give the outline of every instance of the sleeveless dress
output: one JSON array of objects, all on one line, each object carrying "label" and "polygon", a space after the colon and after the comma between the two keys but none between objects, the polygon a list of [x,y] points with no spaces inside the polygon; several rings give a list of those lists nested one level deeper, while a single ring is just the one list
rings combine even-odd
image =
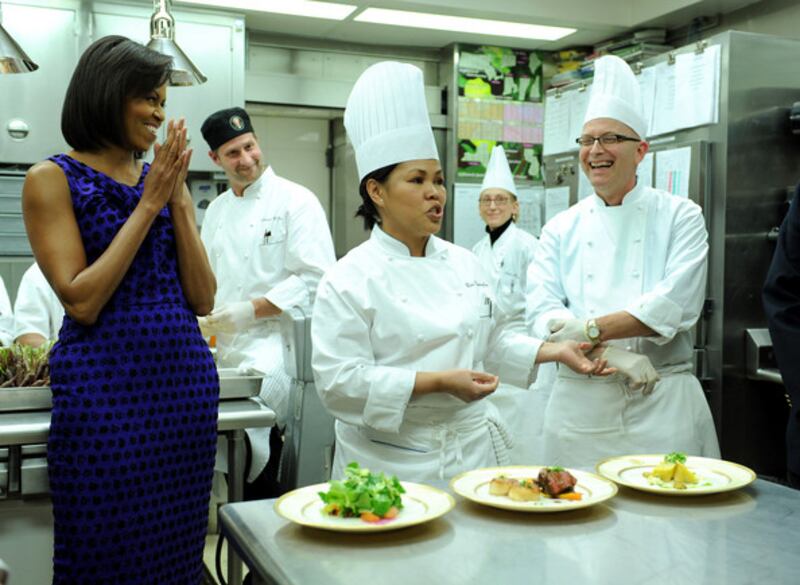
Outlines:
[{"label": "sleeveless dress", "polygon": [[[202,560],[216,447],[219,383],[214,362],[180,285],[173,226],[166,206],[158,215],[123,280],[92,326],[83,326],[66,316],[50,358],[53,405],[47,452],[54,521],[54,584],[86,585],[167,584],[198,585],[202,578]],[[106,175],[62,154],[50,158],[65,172],[89,265],[103,253],[138,204],[149,168],[146,164],[136,187],[119,184]]]}]

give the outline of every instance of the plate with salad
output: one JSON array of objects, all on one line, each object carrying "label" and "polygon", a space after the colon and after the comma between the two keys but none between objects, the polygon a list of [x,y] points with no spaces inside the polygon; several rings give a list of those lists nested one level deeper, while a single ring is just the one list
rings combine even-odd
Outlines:
[{"label": "plate with salad", "polygon": [[350,463],[345,470],[345,478],[300,488],[284,495],[275,502],[274,507],[277,514],[286,519],[301,525],[327,530],[345,532],[379,532],[399,529],[427,522],[444,515],[454,507],[455,501],[451,495],[441,490],[421,484],[399,481],[396,476],[390,476],[361,467],[356,463]]},{"label": "plate with salad", "polygon": [[681,452],[672,452],[668,454],[636,455],[610,458],[602,461],[596,467],[599,474],[617,483],[634,489],[666,495],[689,496],[719,493],[739,489],[754,481],[757,477],[752,470],[742,465],[724,460],[687,455]]},{"label": "plate with salad", "polygon": [[479,469],[460,474],[451,480],[450,485],[455,492],[468,499],[479,504],[513,511],[546,513],[566,511],[589,507],[612,498],[617,492],[617,485],[606,479],[585,471],[549,466],[505,466]]}]

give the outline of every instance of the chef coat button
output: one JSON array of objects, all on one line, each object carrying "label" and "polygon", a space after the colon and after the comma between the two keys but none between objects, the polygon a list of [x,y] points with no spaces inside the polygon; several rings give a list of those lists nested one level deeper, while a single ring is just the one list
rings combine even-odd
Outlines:
[{"label": "chef coat button", "polygon": [[388,260],[388,262],[393,262],[393,258],[391,257],[389,257]]},{"label": "chef coat button", "polygon": [[468,337],[471,338],[474,336],[474,333],[472,329],[468,329],[467,334]]},{"label": "chef coat button", "polygon": [[405,297],[401,297],[401,301],[402,303],[406,303],[407,302],[407,298]]},{"label": "chef coat button", "polygon": [[593,279],[593,273],[589,273],[588,275],[587,273],[587,279]]},{"label": "chef coat button", "polygon": [[596,313],[595,312],[595,310],[593,309],[589,309],[589,313],[592,314]]},{"label": "chef coat button", "polygon": [[632,274],[634,278],[639,278],[640,274],[638,271],[634,271]]},{"label": "chef coat button", "polygon": [[634,243],[638,244],[641,243],[641,238],[636,238],[635,240],[634,238]]},{"label": "chef coat button", "polygon": [[249,255],[246,254],[245,256],[244,254],[244,258],[245,260],[249,259]]},{"label": "chef coat button", "polygon": [[587,244],[590,248],[591,247],[593,246],[593,242],[592,241],[588,241]]}]

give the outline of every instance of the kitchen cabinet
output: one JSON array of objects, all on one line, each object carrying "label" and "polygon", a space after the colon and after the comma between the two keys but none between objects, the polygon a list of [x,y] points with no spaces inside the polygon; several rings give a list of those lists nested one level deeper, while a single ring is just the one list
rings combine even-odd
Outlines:
[{"label": "kitchen cabinet", "polygon": [[[200,132],[201,125],[208,115],[219,109],[244,105],[244,20],[237,16],[200,12],[173,10],[176,26],[176,42],[208,79],[207,83],[197,86],[168,88],[166,110],[168,118],[185,117],[188,130],[189,146],[194,149],[190,170],[197,171],[214,171],[218,169],[207,155],[208,148]],[[92,15],[92,36],[93,40],[109,34],[120,34],[146,44],[150,35],[149,25],[152,6],[143,7],[114,4],[94,3]],[[166,124],[161,129],[161,140],[165,138]]]},{"label": "kitchen cabinet", "polygon": [[79,55],[78,16],[79,2],[66,3],[50,2],[43,4],[19,4],[3,1],[2,6],[3,26],[38,65],[39,69],[31,73],[15,75],[0,75],[0,163],[33,163],[64,150],[67,146],[60,133],[61,105],[75,64]]}]

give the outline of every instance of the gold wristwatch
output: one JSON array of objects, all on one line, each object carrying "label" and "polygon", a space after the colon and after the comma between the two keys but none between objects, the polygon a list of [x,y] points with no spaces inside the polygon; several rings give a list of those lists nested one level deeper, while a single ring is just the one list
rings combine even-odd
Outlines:
[{"label": "gold wristwatch", "polygon": [[596,319],[590,319],[586,321],[585,328],[585,334],[588,340],[594,344],[598,344],[600,341],[600,329],[597,323]]}]

